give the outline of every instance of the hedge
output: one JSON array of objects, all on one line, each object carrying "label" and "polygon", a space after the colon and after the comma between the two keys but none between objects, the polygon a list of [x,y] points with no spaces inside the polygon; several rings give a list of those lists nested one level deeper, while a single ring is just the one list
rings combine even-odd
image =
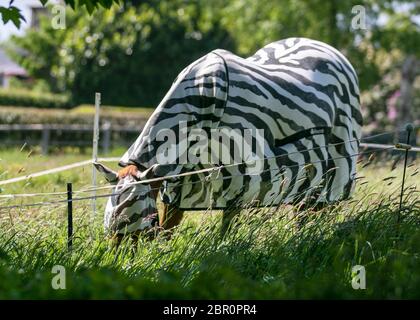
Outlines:
[{"label": "hedge", "polygon": [[[94,115],[94,107],[90,105],[91,112],[87,112],[88,107],[76,108],[70,110],[58,109],[45,109],[25,107],[5,107],[0,107],[0,124],[82,124],[93,125]],[[134,126],[143,127],[153,110],[152,108],[148,113],[145,108],[133,108],[131,112],[126,111],[124,112],[113,108],[101,107],[100,117],[101,123],[108,121],[113,125]]]},{"label": "hedge", "polygon": [[46,108],[50,109],[55,108],[65,109],[70,108],[73,106],[69,97],[65,95],[57,94],[35,92],[26,90],[8,89],[0,89],[0,105],[7,106],[18,106],[33,107]]}]

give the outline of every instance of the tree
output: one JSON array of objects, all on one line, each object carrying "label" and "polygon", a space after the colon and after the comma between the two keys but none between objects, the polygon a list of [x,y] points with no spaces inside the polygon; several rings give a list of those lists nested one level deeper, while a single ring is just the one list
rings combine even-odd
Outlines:
[{"label": "tree", "polygon": [[[91,13],[96,9],[101,7],[109,9],[114,3],[118,4],[122,2],[119,0],[64,0],[64,2],[74,9],[84,7]],[[20,11],[17,7],[13,5],[14,0],[10,0],[8,6],[0,6],[0,15],[4,23],[5,24],[11,21],[16,27],[20,28],[21,21],[25,21],[25,19],[22,15]],[[48,0],[39,0],[44,6],[48,4]]]},{"label": "tree", "polygon": [[[395,125],[394,120],[386,117],[389,98],[396,97],[397,90],[401,94],[397,104],[398,115],[397,126],[409,119],[419,119],[419,92],[416,88],[418,62],[420,50],[420,34],[418,21],[411,18],[420,12],[420,3],[406,0],[310,0],[283,0],[279,1],[267,0],[191,0],[187,2],[179,0],[133,0],[121,2],[121,11],[129,8],[130,14],[119,11],[115,5],[108,12],[100,8],[87,19],[86,9],[95,10],[93,6],[87,7],[82,0],[77,3],[87,8],[77,9],[75,23],[71,24],[61,40],[59,33],[33,36],[19,42],[30,52],[35,52],[36,58],[29,59],[29,69],[43,77],[52,77],[49,81],[53,90],[71,91],[79,101],[85,101],[92,88],[111,88],[112,78],[121,83],[121,91],[132,105],[145,102],[155,104],[168,88],[170,82],[182,66],[189,63],[199,55],[215,48],[225,48],[243,56],[249,56],[267,43],[288,37],[308,37],[329,43],[344,53],[356,69],[362,92],[362,103],[366,124]],[[55,45],[59,47],[61,56],[57,58],[44,54],[41,45],[55,53]],[[355,24],[355,8],[361,8],[362,28]],[[104,37],[87,43],[80,39],[79,35],[85,38],[96,34]],[[144,78],[127,84],[126,79],[135,79],[136,75]],[[143,26],[136,31],[132,27],[139,22]],[[127,101],[120,96],[110,101]],[[121,72],[127,73],[127,78],[118,78]],[[39,63],[42,59],[54,63]],[[409,72],[403,73],[403,64]]]},{"label": "tree", "polygon": [[384,1],[383,8],[389,15],[389,20],[382,29],[376,30],[372,38],[376,42],[380,41],[384,49],[388,51],[395,49],[403,53],[395,65],[400,69],[400,80],[398,108],[398,115],[396,123],[398,128],[402,128],[407,122],[411,122],[415,119],[415,115],[419,113],[419,106],[414,106],[414,83],[416,79],[420,74],[420,26],[411,18],[412,14],[420,11],[420,3],[414,3],[410,6],[408,12],[399,12],[391,14],[392,6]]},{"label": "tree", "polygon": [[75,104],[92,102],[92,92],[98,91],[102,92],[104,103],[122,105],[137,105],[155,106],[162,98],[179,72],[187,65],[199,57],[222,45],[227,49],[233,48],[233,42],[227,32],[222,29],[217,21],[206,23],[210,18],[203,15],[199,2],[192,2],[187,5],[182,5],[180,0],[152,1],[138,5],[125,4],[123,8],[114,7],[109,10],[98,9],[90,17],[81,9],[67,15],[67,29],[55,31],[46,17],[42,22],[39,30],[31,30],[25,36],[12,39],[16,45],[28,53],[23,56],[18,54],[14,55],[33,77],[46,79],[49,84],[51,91],[59,93],[70,93]]},{"label": "tree", "polygon": [[[212,8],[223,8],[218,14],[223,25],[231,34],[235,35],[239,53],[249,56],[264,44],[288,37],[308,37],[329,43],[344,53],[358,72],[361,90],[368,94],[375,93],[376,97],[366,97],[364,93],[362,101],[366,124],[376,121],[379,114],[386,114],[386,102],[398,88],[401,76],[408,73],[401,72],[403,64],[410,65],[412,73],[401,85],[409,90],[400,90],[408,94],[402,94],[400,100],[405,102],[399,104],[399,123],[415,119],[419,108],[415,106],[415,91],[413,87],[417,73],[412,68],[416,66],[413,59],[420,55],[420,34],[419,25],[411,18],[420,12],[420,3],[403,0],[348,0],[344,1],[334,0],[315,0],[307,1],[285,0],[275,3],[271,0],[234,0],[227,2],[223,0],[213,0]],[[355,23],[357,8],[363,9],[360,17],[364,22],[362,28]],[[388,119],[382,117],[381,122]]]}]

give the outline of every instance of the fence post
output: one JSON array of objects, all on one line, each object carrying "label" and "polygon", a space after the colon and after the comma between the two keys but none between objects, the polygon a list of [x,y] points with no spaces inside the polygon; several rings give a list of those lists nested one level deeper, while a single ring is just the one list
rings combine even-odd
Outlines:
[{"label": "fence post", "polygon": [[[99,130],[99,116],[101,100],[101,93],[96,92],[95,97],[95,114],[94,119],[93,142],[92,162],[97,162],[98,156],[98,152]],[[92,226],[93,226],[96,214],[96,193],[97,192],[93,191],[92,196],[93,196],[92,203],[92,211],[91,220]],[[94,190],[96,187],[96,170],[94,166],[92,166],[92,186]]]},{"label": "fence post", "polygon": [[68,210],[67,215],[67,233],[68,239],[67,246],[69,250],[71,250],[73,245],[73,215],[72,196],[72,183],[67,183],[67,201],[68,207],[67,205]]},{"label": "fence post", "polygon": [[399,224],[401,217],[402,206],[404,191],[405,177],[408,158],[408,153],[411,146],[410,145],[410,137],[411,133],[414,129],[414,127],[412,124],[408,124],[404,127],[407,133],[407,139],[405,148],[405,155],[403,172],[400,199],[399,209],[397,219],[397,224]]},{"label": "fence post", "polygon": [[41,146],[41,150],[43,155],[48,155],[49,150],[50,132],[49,127],[44,125],[42,128],[42,135]]},{"label": "fence post", "polygon": [[103,135],[102,146],[104,154],[108,154],[111,146],[111,123],[108,121],[107,121],[102,125]]}]

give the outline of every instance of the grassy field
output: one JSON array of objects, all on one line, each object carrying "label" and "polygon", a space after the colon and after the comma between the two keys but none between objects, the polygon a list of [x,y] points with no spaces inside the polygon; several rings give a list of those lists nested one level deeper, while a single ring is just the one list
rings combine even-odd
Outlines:
[{"label": "grassy field", "polygon": [[[72,251],[66,250],[66,203],[47,206],[0,210],[0,298],[12,299],[31,298],[102,298],[106,299],[199,298],[266,299],[289,298],[334,298],[338,299],[359,298],[420,298],[420,208],[418,163],[410,166],[407,173],[407,185],[402,221],[397,225],[398,202],[402,170],[400,165],[392,171],[390,163],[378,163],[365,166],[361,163],[355,197],[339,205],[316,212],[307,211],[308,222],[299,229],[289,207],[282,207],[276,211],[264,210],[243,212],[238,225],[224,240],[219,237],[220,212],[199,212],[189,213],[170,241],[166,241],[163,236],[151,242],[141,238],[136,252],[132,252],[130,243],[124,243],[118,251],[113,250],[103,234],[101,222],[105,198],[98,199],[99,208],[94,225],[90,225],[91,201],[74,201],[75,231],[74,247]],[[0,151],[0,181],[84,159],[84,156],[67,153],[45,157],[25,149]],[[3,187],[0,194],[65,191],[65,182],[73,182],[75,191],[89,186],[92,168],[86,167]],[[351,285],[352,269],[356,265],[363,265],[366,270],[366,290],[354,290]],[[52,269],[54,265],[63,265],[66,269],[66,290],[53,290],[51,283],[54,276]],[[63,194],[48,197],[0,199],[0,206],[64,199]],[[121,155],[123,150],[115,150],[113,156]]]}]

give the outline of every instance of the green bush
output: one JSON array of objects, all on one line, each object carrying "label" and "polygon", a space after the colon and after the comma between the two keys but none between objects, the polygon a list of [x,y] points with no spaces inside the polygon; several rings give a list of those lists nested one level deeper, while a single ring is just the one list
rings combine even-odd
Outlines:
[{"label": "green bush", "polygon": [[[0,124],[68,124],[93,125],[94,115],[94,106],[83,105],[70,110],[60,109],[52,109],[24,107],[0,107]],[[128,126],[126,127],[139,126],[140,129],[145,123],[154,109],[138,108],[130,108],[131,112],[112,107],[108,107],[102,106],[100,113],[100,123],[109,122],[113,125]]]},{"label": "green bush", "polygon": [[70,98],[68,96],[60,94],[43,93],[25,90],[7,89],[0,89],[0,105],[7,106],[26,106],[31,107],[54,108],[71,108],[72,106]]}]

